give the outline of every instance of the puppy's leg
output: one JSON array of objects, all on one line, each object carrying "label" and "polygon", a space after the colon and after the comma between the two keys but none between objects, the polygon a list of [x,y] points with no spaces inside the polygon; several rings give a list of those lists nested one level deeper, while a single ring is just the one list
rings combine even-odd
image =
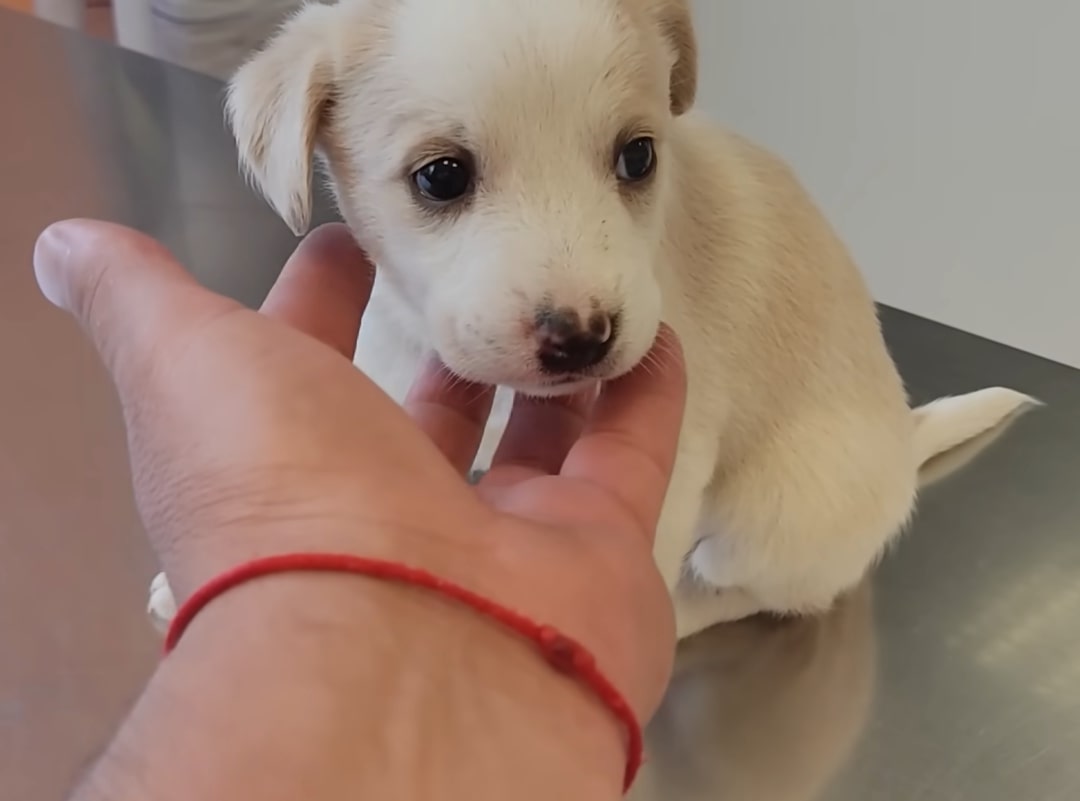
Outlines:
[{"label": "puppy's leg", "polygon": [[677,606],[679,636],[685,636],[717,623],[729,622],[763,612],[784,615],[820,614],[829,610],[839,596],[855,587],[882,556],[887,546],[901,531],[908,514],[882,511],[878,519],[868,523],[853,510],[849,520],[839,513],[835,519],[815,518],[809,507],[801,525],[762,528],[736,537],[717,535],[701,540],[688,559],[688,591],[682,604]]},{"label": "puppy's leg", "polygon": [[418,374],[425,356],[425,346],[410,330],[409,325],[420,325],[411,320],[401,303],[381,281],[376,279],[357,342],[354,364],[398,403],[402,403]]},{"label": "puppy's leg", "polygon": [[680,622],[680,632],[761,612],[789,615],[816,614],[830,609],[836,598],[858,584],[904,526],[914,505],[917,475],[910,445],[904,427],[880,425],[876,438],[849,433],[850,420],[826,441],[815,437],[794,437],[758,446],[723,483],[712,488],[705,498],[706,509],[699,528],[697,544],[688,560],[689,584],[700,583],[719,592],[715,598],[691,596],[686,603],[687,622]]},{"label": "puppy's leg", "polygon": [[498,387],[484,434],[472,467],[472,472],[483,472],[489,469],[495,453],[509,420],[513,404],[514,392],[504,387]]},{"label": "puppy's leg", "polygon": [[148,613],[156,629],[162,634],[166,632],[177,612],[176,602],[166,576],[163,572],[157,574],[152,580],[149,591]]},{"label": "puppy's leg", "polygon": [[[676,616],[677,638],[682,640],[717,624],[736,621],[763,611],[765,605],[739,584],[749,579],[751,571],[731,551],[732,540],[723,536],[723,524],[705,506],[695,532],[695,544],[687,557],[684,576],[673,598]],[[715,570],[701,570],[702,548],[708,551],[709,567],[722,566]]]},{"label": "puppy's leg", "polygon": [[677,638],[682,640],[720,623],[733,621],[754,615],[762,609],[761,603],[748,593],[740,588],[719,588],[704,586],[688,578],[681,584],[673,598],[675,606]]},{"label": "puppy's leg", "polygon": [[699,443],[706,441],[705,437],[687,436],[694,429],[684,426],[682,440],[658,525],[654,545],[654,558],[667,588],[674,598],[684,573],[685,563],[693,545],[697,524],[701,515],[703,498],[714,469],[715,460]]}]

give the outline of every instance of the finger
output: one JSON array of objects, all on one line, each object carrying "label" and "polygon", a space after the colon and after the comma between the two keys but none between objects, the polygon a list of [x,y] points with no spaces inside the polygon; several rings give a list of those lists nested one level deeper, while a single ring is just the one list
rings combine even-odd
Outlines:
[{"label": "finger", "polygon": [[682,349],[670,328],[662,326],[655,343],[641,364],[628,374],[604,386],[594,408],[594,413],[582,436],[571,449],[563,465],[562,475],[586,479],[609,490],[632,512],[649,534],[653,538],[674,463],[686,397],[686,373]]},{"label": "finger", "polygon": [[558,473],[571,447],[581,435],[597,395],[597,386],[588,390],[568,396],[549,398],[538,398],[516,395],[508,424],[492,462],[492,469],[510,466],[529,468],[540,474]]},{"label": "finger", "polygon": [[317,229],[306,237],[289,259],[262,306],[261,311],[318,340],[341,353],[351,360],[354,356],[362,316],[370,297],[374,276],[374,268],[344,224],[328,224]]},{"label": "finger", "polygon": [[425,432],[460,474],[465,474],[470,468],[480,445],[491,410],[495,392],[494,388],[479,385],[457,378],[439,361],[432,359],[425,367],[413,385],[403,405],[406,411],[418,427]]},{"label": "finger", "polygon": [[160,342],[200,329],[208,320],[242,308],[232,301],[202,288],[162,245],[144,235],[122,226],[87,220],[72,220],[52,225],[41,234],[35,246],[34,263],[36,277],[44,295],[56,305],[72,314],[84,328],[115,380],[123,397],[139,392],[138,380],[151,368]]}]

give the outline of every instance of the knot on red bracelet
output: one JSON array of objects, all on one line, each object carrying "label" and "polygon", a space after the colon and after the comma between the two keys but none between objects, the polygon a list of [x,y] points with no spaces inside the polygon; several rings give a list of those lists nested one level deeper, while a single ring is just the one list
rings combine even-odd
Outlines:
[{"label": "knot on red bracelet", "polygon": [[544,625],[538,631],[537,641],[543,654],[550,665],[558,671],[571,676],[576,676],[595,669],[596,665],[594,657],[589,652],[572,640],[550,626]]}]

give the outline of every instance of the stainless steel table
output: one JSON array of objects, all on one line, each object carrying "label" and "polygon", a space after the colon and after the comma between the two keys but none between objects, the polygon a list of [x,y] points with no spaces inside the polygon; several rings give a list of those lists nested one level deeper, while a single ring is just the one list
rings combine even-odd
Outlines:
[{"label": "stainless steel table", "polygon": [[[668,701],[649,731],[650,762],[633,796],[640,801],[1073,801],[1080,790],[1080,373],[921,319],[883,309],[888,337],[916,399],[1004,382],[1047,401],[966,468],[927,492],[911,532],[867,585],[825,619],[784,624],[751,621],[707,632],[684,647]],[[132,224],[163,240],[211,286],[253,305],[260,300],[293,240],[237,175],[231,142],[221,123],[219,86],[203,78],[0,11],[0,716],[0,799],[57,801],[103,743],[153,666],[158,644],[143,615],[146,585],[154,569],[131,503],[121,424],[105,375],[71,323],[38,297],[29,267],[37,231],[56,218],[87,214]]]}]

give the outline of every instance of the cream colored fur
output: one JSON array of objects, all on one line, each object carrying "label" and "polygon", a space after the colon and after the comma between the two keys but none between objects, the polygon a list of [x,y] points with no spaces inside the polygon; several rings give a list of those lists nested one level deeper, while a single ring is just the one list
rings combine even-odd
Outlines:
[{"label": "cream colored fur", "polygon": [[[357,363],[392,396],[401,400],[426,353],[434,350],[459,376],[503,387],[477,466],[485,467],[505,423],[511,390],[545,396],[576,388],[549,384],[536,368],[533,342],[520,324],[545,297],[586,312],[590,303],[621,310],[623,325],[601,379],[628,371],[644,357],[662,319],[679,332],[689,365],[690,391],[679,455],[658,532],[655,559],[677,602],[680,636],[760,611],[793,614],[822,612],[863,577],[910,518],[923,462],[997,425],[1032,402],[1027,396],[999,387],[912,410],[882,337],[872,299],[849,254],[790,170],[775,156],[691,111],[696,85],[696,49],[687,4],[679,0],[345,0],[336,6],[307,6],[231,82],[228,109],[244,169],[297,235],[309,225],[313,157],[322,162],[344,218],[378,266],[377,284],[358,346]],[[467,203],[453,211],[422,209],[409,185],[410,173],[447,146],[473,153],[478,185]],[[624,130],[655,136],[659,166],[651,181],[630,191],[616,184],[612,172],[616,140]]]}]

